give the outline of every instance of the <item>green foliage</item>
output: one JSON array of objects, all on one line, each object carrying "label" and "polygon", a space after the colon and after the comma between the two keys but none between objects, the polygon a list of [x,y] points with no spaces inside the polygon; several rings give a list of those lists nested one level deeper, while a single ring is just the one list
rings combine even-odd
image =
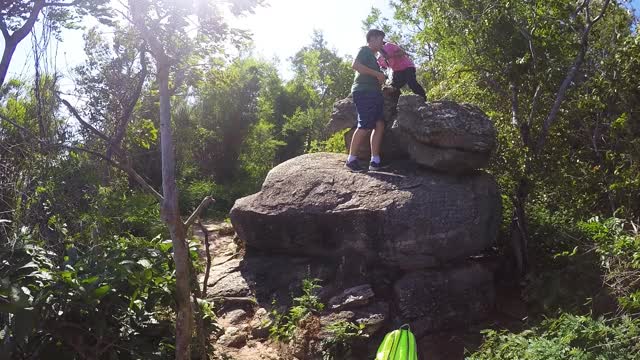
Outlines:
[{"label": "green foliage", "polygon": [[284,142],[277,140],[274,135],[274,125],[262,119],[252,126],[244,142],[242,151],[240,155],[240,160],[242,168],[248,178],[248,182],[253,183],[256,190],[260,187],[262,182],[268,173],[275,165],[276,155],[279,148],[284,145]]},{"label": "green foliage", "polygon": [[324,141],[314,140],[311,145],[309,153],[320,152],[324,152],[343,153],[343,154],[347,152],[346,144],[344,140],[345,134],[351,129],[345,129],[334,134]]},{"label": "green foliage", "polygon": [[527,276],[523,295],[530,305],[531,313],[553,314],[562,311],[583,313],[590,310],[587,299],[593,298],[602,291],[602,270],[597,256],[592,250],[592,243],[583,241],[574,221],[567,214],[560,212],[552,212],[544,205],[534,202],[528,209],[531,238],[530,255],[535,261],[530,272]]},{"label": "green foliage", "polygon": [[283,114],[284,121],[282,127],[283,139],[288,145],[282,149],[281,160],[313,151],[314,142],[326,140],[326,135],[324,130],[331,114],[332,108],[335,101],[345,97],[350,93],[350,88],[353,76],[349,61],[344,59],[337,55],[336,51],[329,48],[321,32],[314,32],[310,45],[304,47],[295,54],[291,60],[295,76],[286,86],[285,90],[290,104]]},{"label": "green foliage", "polygon": [[151,240],[135,237],[121,237],[105,238],[88,246],[68,244],[62,258],[38,245],[27,237],[22,237],[14,250],[4,249],[0,256],[0,302],[2,312],[9,315],[2,321],[6,329],[1,336],[5,354],[20,350],[23,355],[43,359],[69,358],[65,354],[75,353],[84,359],[96,353],[100,359],[113,358],[125,359],[146,358],[164,358],[170,355],[163,343],[171,343],[171,309],[175,284],[170,242],[157,237]]},{"label": "green foliage", "polygon": [[[101,23],[110,24],[113,14],[108,7],[109,3],[107,0],[81,0],[79,1],[63,1],[51,3],[48,7],[51,8],[48,15],[52,21],[51,28],[58,34],[62,27],[69,28],[77,28],[83,16],[90,14],[94,15]],[[6,24],[5,26],[12,32],[23,26],[33,9],[33,2],[26,0],[15,0],[10,2],[4,3],[0,11],[0,15]]]},{"label": "green foliage", "polygon": [[[293,298],[293,305],[286,313],[281,313],[275,310],[271,312],[273,323],[269,329],[270,337],[278,341],[289,342],[292,338],[296,329],[303,319],[309,316],[316,314],[324,309],[324,305],[315,293],[322,287],[318,284],[320,279],[304,279],[302,282],[302,295],[298,297]],[[350,356],[354,342],[367,337],[364,331],[364,325],[341,320],[327,325],[323,332],[327,335],[322,339],[321,346],[321,354],[323,360],[342,359]]]},{"label": "green foliage", "polygon": [[504,331],[485,330],[485,341],[479,350],[467,358],[471,360],[507,360],[516,359],[539,360],[594,360],[605,359],[628,360],[637,359],[640,355],[640,321],[625,317],[613,321],[595,320],[586,316],[577,316],[564,314],[559,317],[547,319],[538,327],[515,334]]},{"label": "green foliage", "polygon": [[354,341],[368,337],[366,333],[364,333],[364,324],[357,324],[342,320],[329,324],[325,329],[330,335],[322,340],[322,360],[335,360],[348,358],[352,353],[352,345]]},{"label": "green foliage", "polygon": [[620,306],[625,310],[631,312],[640,310],[640,284],[638,280],[640,276],[640,236],[636,225],[618,218],[600,219],[596,217],[586,222],[579,223],[579,227],[589,239],[593,241],[597,252],[601,258],[601,265],[605,271],[605,281],[617,296]]},{"label": "green foliage", "polygon": [[266,174],[265,169],[273,166],[275,152],[280,144],[274,137],[274,103],[279,88],[276,84],[281,83],[275,69],[271,64],[253,59],[241,58],[223,68],[213,67],[197,85],[198,96],[195,106],[185,105],[176,118],[179,160],[183,167],[187,164],[195,168],[200,176],[211,176],[217,184],[227,185],[248,176],[254,182]]},{"label": "green foliage", "polygon": [[280,313],[275,310],[270,314],[274,318],[273,325],[269,328],[270,337],[279,341],[287,342],[291,339],[298,324],[303,318],[309,314],[323,310],[324,306],[316,295],[317,290],[321,288],[319,279],[304,279],[302,283],[302,295],[293,299],[293,306],[285,313]]},{"label": "green foliage", "polygon": [[125,233],[138,237],[153,238],[157,236],[168,238],[168,232],[160,217],[160,205],[157,199],[151,195],[136,191],[129,191],[118,186],[110,187],[99,186],[96,193],[88,193],[86,197],[90,197],[90,210],[79,215],[81,223],[81,236],[93,237],[114,236]]},{"label": "green foliage", "polygon": [[[184,214],[189,214],[197,208],[197,207],[206,196],[215,196],[219,187],[214,182],[206,180],[194,180],[191,182],[185,184],[184,179],[178,183],[180,208]],[[202,216],[205,217],[207,213],[206,211]]]}]

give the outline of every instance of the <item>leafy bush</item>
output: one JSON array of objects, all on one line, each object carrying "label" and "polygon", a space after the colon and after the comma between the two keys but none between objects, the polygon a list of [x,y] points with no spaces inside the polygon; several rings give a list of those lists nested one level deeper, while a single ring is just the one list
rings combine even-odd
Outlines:
[{"label": "leafy bush", "polygon": [[327,326],[326,331],[331,335],[321,341],[323,360],[334,360],[347,358],[351,355],[353,342],[359,339],[365,338],[368,336],[364,332],[364,324],[357,324],[343,320],[340,320]]},{"label": "leafy bush", "polygon": [[344,139],[345,134],[352,129],[345,129],[334,134],[324,141],[317,140],[313,140],[311,146],[309,153],[321,152],[346,153],[347,151],[346,145]]},{"label": "leafy bush", "polygon": [[605,271],[605,282],[613,291],[617,295],[620,306],[624,309],[630,311],[640,310],[640,234],[636,225],[618,218],[611,218],[604,220],[597,218],[579,224],[580,229],[595,243],[597,253],[601,256],[601,264]]},{"label": "leafy bush", "polygon": [[548,314],[555,314],[559,311],[582,313],[590,310],[586,303],[585,299],[592,298],[602,291],[603,287],[601,279],[602,273],[597,255],[592,250],[593,246],[591,242],[586,242],[581,238],[579,230],[566,214],[559,212],[552,212],[544,206],[534,204],[529,209],[529,227],[531,234],[531,239],[529,252],[532,268],[526,279],[526,284],[523,295],[529,303],[533,313],[540,312]]},{"label": "leafy bush", "polygon": [[[179,187],[179,202],[181,210],[184,215],[188,215],[194,210],[195,210],[202,200],[207,196],[215,196],[219,187],[214,182],[206,180],[195,180],[189,183],[180,182],[178,185]],[[201,216],[206,216],[207,212],[205,211]]]},{"label": "leafy bush", "polygon": [[6,249],[0,254],[0,309],[4,315],[0,319],[0,324],[4,329],[0,333],[1,353],[21,353],[23,357],[43,359],[80,358],[113,359],[162,358],[171,357],[173,337],[172,311],[175,282],[170,241],[163,241],[159,236],[151,240],[129,236],[108,238],[90,246],[68,245],[63,258],[37,245],[30,239],[20,239],[18,247],[12,250]]},{"label": "leafy bush", "polygon": [[[83,242],[87,239],[97,239],[125,234],[129,234],[135,237],[152,238],[161,235],[164,239],[169,238],[168,231],[160,216],[160,205],[157,199],[148,193],[123,189],[119,185],[107,187],[98,187],[96,194],[91,194],[90,210],[79,215],[78,240]],[[69,219],[70,223],[75,219]]]},{"label": "leafy bush", "polygon": [[557,318],[547,319],[538,327],[515,334],[506,331],[484,330],[485,341],[479,350],[470,356],[468,360],[509,360],[516,359],[539,360],[595,360],[606,359],[627,360],[638,359],[640,355],[640,321],[625,317],[618,320],[595,320],[587,316],[579,316],[563,314]]},{"label": "leafy bush", "polygon": [[287,342],[291,339],[298,323],[309,313],[321,311],[324,307],[315,292],[322,287],[318,285],[319,279],[304,279],[302,283],[302,295],[293,299],[294,305],[285,313],[280,313],[274,310],[271,314],[274,319],[273,324],[269,330],[271,337],[277,340]]}]

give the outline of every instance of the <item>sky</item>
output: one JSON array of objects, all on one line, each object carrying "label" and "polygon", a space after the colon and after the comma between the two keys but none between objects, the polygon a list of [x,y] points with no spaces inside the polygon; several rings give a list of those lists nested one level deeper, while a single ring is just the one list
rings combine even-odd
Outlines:
[{"label": "sky", "polygon": [[[253,33],[255,54],[269,60],[275,58],[280,60],[278,67],[280,74],[286,79],[292,76],[288,59],[302,47],[309,44],[314,30],[319,30],[323,32],[329,47],[335,49],[339,55],[354,55],[358,48],[364,44],[364,34],[360,24],[370,12],[372,6],[382,10],[383,16],[392,18],[392,11],[387,0],[326,0],[320,1],[298,0],[268,0],[268,5],[257,9],[254,14],[238,19],[227,19],[232,25],[249,30]],[[61,42],[52,41],[50,48],[51,59],[50,68],[55,68],[64,78],[69,78],[73,67],[83,62],[84,56],[82,30],[64,30]],[[27,37],[19,46],[9,69],[9,76],[25,79],[33,74],[33,56],[31,50],[31,37]],[[632,0],[630,5],[636,9],[636,14],[640,15],[640,0]],[[72,84],[67,81],[62,83],[62,90],[73,88]],[[86,25],[91,26],[96,22],[88,21]]]},{"label": "sky", "polygon": [[[369,15],[372,7],[380,8],[385,16],[390,18],[394,15],[388,4],[390,0],[375,0],[371,1],[355,0],[334,0],[312,1],[290,0],[270,0],[270,5],[257,10],[254,15],[241,19],[236,23],[241,27],[250,29],[254,34],[253,38],[257,52],[268,59],[275,55],[284,63],[302,47],[310,43],[312,34],[314,29],[322,31],[329,47],[335,49],[342,56],[349,54],[355,56],[359,47],[366,44],[361,22]],[[281,73],[288,70],[287,64],[280,64]]]},{"label": "sky", "polygon": [[[365,44],[364,35],[361,24],[374,6],[382,10],[383,16],[392,17],[393,13],[389,5],[389,0],[328,0],[318,1],[296,0],[267,0],[267,6],[259,7],[254,13],[242,18],[226,20],[233,26],[251,31],[253,35],[255,54],[267,60],[279,58],[278,69],[283,78],[290,78],[292,74],[287,60],[301,48],[309,44],[314,30],[322,31],[329,47],[336,50],[340,55],[355,55],[359,47]],[[51,59],[56,59],[49,64],[51,68],[55,67],[64,77],[69,78],[74,66],[81,64],[84,59],[84,51],[83,30],[63,30],[61,42],[52,41],[50,48]],[[33,75],[33,55],[31,50],[32,42],[31,37],[27,37],[19,46],[10,65],[9,76],[24,79]],[[68,82],[62,84],[62,88],[72,88],[72,84]],[[95,25],[96,21],[89,21],[84,25],[89,26]]]}]

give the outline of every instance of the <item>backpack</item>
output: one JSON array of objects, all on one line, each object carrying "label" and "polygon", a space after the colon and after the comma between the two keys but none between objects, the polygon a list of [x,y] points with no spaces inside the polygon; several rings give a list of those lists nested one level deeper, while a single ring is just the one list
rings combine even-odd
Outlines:
[{"label": "backpack", "polygon": [[398,329],[387,333],[384,338],[377,351],[375,360],[418,360],[417,351],[417,346],[415,338],[408,324],[404,324]]}]

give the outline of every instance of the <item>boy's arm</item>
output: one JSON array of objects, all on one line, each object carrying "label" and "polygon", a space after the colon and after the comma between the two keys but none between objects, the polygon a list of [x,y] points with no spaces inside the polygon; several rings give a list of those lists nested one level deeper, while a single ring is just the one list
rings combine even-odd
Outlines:
[{"label": "boy's arm", "polygon": [[384,83],[385,79],[385,75],[381,72],[372,69],[359,62],[355,59],[352,64],[352,69],[353,69],[358,72],[365,75],[369,75],[377,78],[380,83]]}]

